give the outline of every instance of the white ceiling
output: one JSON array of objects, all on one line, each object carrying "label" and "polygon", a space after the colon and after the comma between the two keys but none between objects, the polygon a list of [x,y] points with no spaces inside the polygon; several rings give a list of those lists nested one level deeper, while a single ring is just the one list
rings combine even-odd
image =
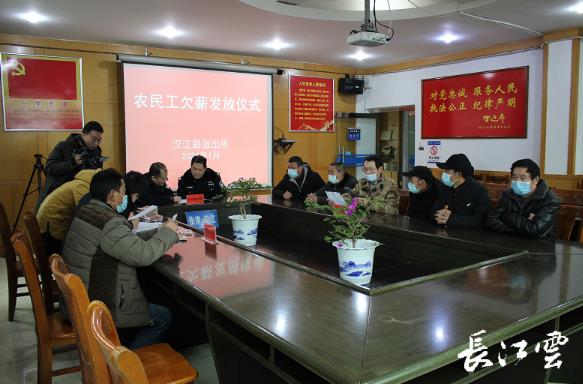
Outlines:
[{"label": "white ceiling", "polygon": [[[527,32],[472,18],[453,12],[438,16],[428,14],[443,13],[444,7],[451,7],[453,0],[413,0],[416,5],[433,4],[431,11],[421,11],[410,4],[411,9],[395,9],[400,0],[392,0],[395,36],[388,46],[369,48],[352,47],[346,44],[346,37],[350,30],[360,28],[361,21],[335,21],[285,15],[281,13],[296,14],[302,10],[281,4],[266,4],[278,8],[276,13],[251,6],[246,3],[276,3],[275,0],[104,0],[0,0],[0,33],[5,33],[88,41],[135,44],[153,47],[164,47],[268,57],[323,64],[370,67],[524,39],[533,36]],[[583,27],[583,15],[567,10],[581,0],[458,0],[460,8],[474,14],[520,25],[543,33],[570,27]],[[302,9],[304,16],[319,17],[318,12],[335,15],[334,3],[345,6],[349,0],[321,0],[323,10]],[[49,17],[49,21],[33,24],[19,19],[17,15],[32,9]],[[171,24],[185,34],[171,40],[159,35],[155,31]],[[263,45],[275,38],[290,43],[290,47],[277,51]],[[460,39],[449,44],[436,40],[438,36],[446,32],[459,35]],[[349,56],[361,49],[372,57],[359,62]],[[386,9],[386,0],[377,0],[378,7]],[[338,19],[346,20],[346,13],[337,10]],[[381,11],[379,17],[386,21],[387,11]],[[307,1],[310,6],[318,1]]]}]

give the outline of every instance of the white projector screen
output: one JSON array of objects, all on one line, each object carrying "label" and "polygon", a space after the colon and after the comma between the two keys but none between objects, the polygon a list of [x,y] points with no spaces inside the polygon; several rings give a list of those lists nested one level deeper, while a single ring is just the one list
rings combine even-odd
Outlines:
[{"label": "white projector screen", "polygon": [[255,177],[260,184],[272,185],[272,80],[270,75],[266,75],[123,63],[124,83],[126,171],[134,170],[146,173],[153,162],[163,162],[168,167],[168,186],[176,189],[178,179],[190,166],[191,158],[196,155],[207,157],[207,166],[220,173],[223,182],[227,184],[241,177]]}]

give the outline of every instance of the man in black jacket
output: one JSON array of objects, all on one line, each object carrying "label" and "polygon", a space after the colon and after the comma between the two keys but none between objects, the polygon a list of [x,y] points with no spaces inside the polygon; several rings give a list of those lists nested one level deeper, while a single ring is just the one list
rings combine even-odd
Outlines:
[{"label": "man in black jacket", "polygon": [[272,195],[278,198],[282,198],[286,200],[293,200],[304,201],[309,193],[313,193],[325,185],[324,182],[319,174],[311,170],[308,164],[303,162],[303,160],[298,156],[292,156],[288,161],[288,166],[287,173],[272,191]]},{"label": "man in black jacket", "polygon": [[489,213],[486,224],[487,228],[495,231],[515,233],[526,236],[541,238],[554,238],[555,218],[560,209],[560,203],[556,196],[548,187],[544,180],[540,180],[540,167],[530,159],[523,159],[515,162],[511,165],[512,188],[504,192],[497,204],[496,208]]},{"label": "man in black jacket", "polygon": [[429,219],[431,216],[431,211],[437,197],[438,186],[442,184],[434,177],[430,169],[424,166],[416,166],[408,172],[403,172],[403,175],[409,178],[408,187],[409,193],[409,203],[407,209],[406,216],[424,218]]},{"label": "man in black jacket", "polygon": [[103,128],[100,123],[93,121],[89,121],[84,127],[81,134],[73,133],[65,140],[58,143],[51,152],[45,166],[47,177],[44,188],[37,201],[35,212],[46,197],[46,196],[63,184],[72,180],[79,171],[85,169],[95,169],[102,168],[104,158],[102,158],[100,145],[102,141]]},{"label": "man in black jacket", "polygon": [[168,177],[167,167],[162,162],[155,162],[149,167],[149,172],[145,174],[148,181],[148,186],[145,192],[138,199],[135,203],[136,207],[140,207],[152,205],[161,206],[168,205],[180,202],[180,196],[174,196],[172,191],[166,184]]},{"label": "man in black jacket", "polygon": [[183,198],[191,194],[204,194],[204,199],[213,199],[222,197],[224,186],[218,173],[207,167],[207,161],[205,157],[198,155],[191,158],[191,168],[185,172],[178,182],[178,195]]},{"label": "man in black jacket", "polygon": [[320,204],[327,204],[328,200],[326,192],[336,192],[342,194],[350,193],[353,188],[355,187],[358,182],[356,178],[348,173],[345,168],[343,163],[335,162],[329,165],[328,172],[328,183],[324,186],[320,188],[314,193],[308,194],[306,200],[317,202]]},{"label": "man in black jacket", "polygon": [[474,170],[468,158],[463,154],[454,154],[444,163],[437,163],[438,167],[444,170],[442,174],[442,181],[443,185],[438,189],[438,196],[434,204],[431,215],[432,220],[441,225],[465,227],[482,227],[489,210],[490,202],[488,191],[477,181],[472,178]]}]

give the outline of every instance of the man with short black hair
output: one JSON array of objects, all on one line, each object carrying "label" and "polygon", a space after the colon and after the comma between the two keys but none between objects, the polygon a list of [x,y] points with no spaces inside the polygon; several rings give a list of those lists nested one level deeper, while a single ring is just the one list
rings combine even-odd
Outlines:
[{"label": "man with short black hair", "polygon": [[196,194],[204,194],[204,199],[214,199],[222,197],[224,187],[220,175],[210,168],[207,168],[207,160],[204,156],[196,155],[191,160],[191,166],[178,181],[178,195],[185,199],[187,195]]},{"label": "man with short black hair", "polygon": [[511,188],[503,193],[495,208],[489,213],[486,224],[487,228],[496,231],[514,233],[530,237],[545,238],[554,238],[555,218],[560,209],[560,203],[555,194],[549,188],[544,180],[540,179],[540,167],[530,159],[522,159],[513,163],[511,167]]},{"label": "man with short black hair", "polygon": [[406,216],[413,217],[424,218],[429,219],[431,215],[431,211],[434,203],[437,197],[437,191],[438,187],[441,183],[434,177],[430,169],[424,166],[416,166],[408,172],[403,172],[403,176],[408,177],[409,203],[407,209]]},{"label": "man with short black hair", "polygon": [[136,201],[136,206],[140,207],[152,205],[161,206],[179,203],[181,198],[178,196],[174,196],[173,192],[166,184],[168,177],[167,167],[162,162],[155,162],[149,167],[149,172],[145,174],[148,182],[145,193]]},{"label": "man with short black hair", "polygon": [[437,166],[443,170],[442,175],[442,184],[438,190],[438,196],[432,209],[431,218],[438,224],[450,226],[471,227],[482,227],[490,206],[490,201],[488,192],[481,183],[473,179],[474,169],[466,155],[462,154],[454,154],[448,158],[445,163],[438,162]]},{"label": "man with short black hair", "polygon": [[307,195],[306,200],[312,201],[321,204],[327,204],[328,200],[326,192],[336,192],[342,194],[349,193],[355,187],[358,182],[356,178],[348,173],[343,163],[334,162],[329,165],[328,172],[328,183],[313,193]]},{"label": "man with short black hair", "polygon": [[395,216],[399,214],[399,194],[396,183],[391,178],[385,178],[383,173],[384,167],[382,159],[376,155],[370,155],[365,158],[363,166],[364,178],[360,179],[355,188],[351,191],[351,195],[358,198],[359,202],[372,212],[387,213]]},{"label": "man with short black hair", "polygon": [[320,175],[312,170],[309,165],[302,160],[300,156],[292,156],[288,161],[287,172],[279,183],[272,189],[272,195],[277,198],[281,198],[285,200],[291,200],[304,201],[308,195],[317,191],[317,190],[325,185]]},{"label": "man with short black hair", "polygon": [[47,176],[44,188],[36,203],[35,211],[37,211],[43,201],[50,193],[63,184],[72,180],[79,171],[86,169],[95,169],[102,168],[104,160],[100,146],[102,142],[103,127],[97,121],[89,121],[84,127],[81,134],[75,133],[70,134],[67,139],[58,143],[51,152],[46,163],[45,168]]},{"label": "man with short black hair", "polygon": [[64,243],[63,257],[70,271],[80,276],[87,289],[91,300],[101,300],[108,306],[123,344],[133,349],[159,342],[170,325],[171,314],[167,307],[147,303],[138,279],[136,268],[149,266],[163,256],[170,247],[178,241],[177,224],[171,220],[167,221],[158,229],[137,234],[132,231],[132,224],[120,214],[126,191],[124,180],[119,172],[113,169],[106,169],[95,174],[90,185],[91,201],[81,208],[73,221]]}]

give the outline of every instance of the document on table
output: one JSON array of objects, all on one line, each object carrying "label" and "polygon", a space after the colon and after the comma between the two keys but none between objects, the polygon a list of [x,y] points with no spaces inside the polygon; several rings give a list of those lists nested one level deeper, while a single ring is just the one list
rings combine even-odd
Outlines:
[{"label": "document on table", "polygon": [[137,228],[133,230],[136,234],[137,233],[154,229],[156,229],[163,225],[163,223],[161,222],[155,222],[151,223],[147,222],[139,222],[138,226]]},{"label": "document on table", "polygon": [[138,219],[139,219],[146,216],[157,209],[157,207],[156,205],[152,205],[147,207],[146,208],[130,218],[131,220]]},{"label": "document on table", "polygon": [[336,192],[332,192],[326,191],[326,193],[328,200],[333,202],[334,204],[339,205],[346,205],[346,203],[344,199],[340,193]]}]

